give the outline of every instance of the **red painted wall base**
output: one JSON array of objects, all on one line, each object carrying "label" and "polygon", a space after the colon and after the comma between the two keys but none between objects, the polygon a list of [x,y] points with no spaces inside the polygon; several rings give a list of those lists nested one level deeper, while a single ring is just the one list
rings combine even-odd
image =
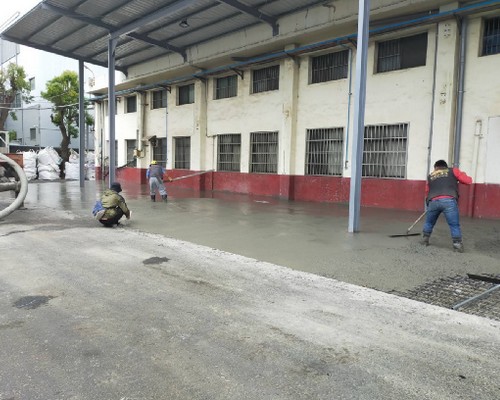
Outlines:
[{"label": "red painted wall base", "polygon": [[[205,174],[185,178],[168,184],[178,187],[201,191],[215,191],[276,197],[290,200],[320,202],[349,203],[350,187],[350,178],[314,176],[294,176],[270,174],[257,174],[225,172],[209,172]],[[396,209],[414,211],[424,211],[425,180],[409,180],[363,178],[361,189],[361,206]],[[500,185],[478,184],[468,186],[460,185],[460,211],[462,215],[478,218],[500,219]],[[145,169],[131,168],[122,168],[116,171],[117,180],[124,181],[130,184],[147,184]],[[172,170],[167,173],[173,178],[186,176],[195,173],[195,171],[181,170]],[[96,168],[96,179],[103,179],[100,169]]]}]

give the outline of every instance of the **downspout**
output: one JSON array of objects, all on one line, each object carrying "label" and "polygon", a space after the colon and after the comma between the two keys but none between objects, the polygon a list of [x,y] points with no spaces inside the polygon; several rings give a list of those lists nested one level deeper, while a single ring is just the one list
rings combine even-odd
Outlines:
[{"label": "downspout", "polygon": [[453,166],[458,168],[460,163],[460,155],[462,131],[463,109],[464,89],[466,54],[467,17],[463,17],[460,21],[460,55],[458,77],[458,88],[457,105],[455,119],[455,139],[453,157]]},{"label": "downspout", "polygon": [[347,171],[348,168],[349,156],[349,143],[350,125],[351,111],[352,89],[352,75],[353,53],[352,48],[348,46],[342,45],[344,47],[348,48],[349,54],[349,69],[348,73],[349,77],[348,84],[348,94],[347,115],[346,132],[345,149],[345,153],[344,151],[345,157],[344,167]]},{"label": "downspout", "polygon": [[166,92],[165,98],[166,103],[165,108],[165,170],[167,169],[168,161],[168,147],[169,149],[168,142],[168,92],[165,88]]},{"label": "downspout", "polygon": [[475,124],[474,143],[472,165],[472,174],[473,182],[469,189],[468,206],[467,216],[474,217],[474,201],[476,190],[476,185],[478,164],[479,156],[480,142],[483,137],[482,128],[482,119],[477,119]]},{"label": "downspout", "polygon": [[434,55],[433,70],[432,98],[431,103],[430,123],[429,132],[427,162],[426,177],[430,173],[431,169],[431,155],[433,139],[434,127],[435,103],[436,88],[437,74],[437,62],[439,31],[439,24],[436,24],[435,43]]}]

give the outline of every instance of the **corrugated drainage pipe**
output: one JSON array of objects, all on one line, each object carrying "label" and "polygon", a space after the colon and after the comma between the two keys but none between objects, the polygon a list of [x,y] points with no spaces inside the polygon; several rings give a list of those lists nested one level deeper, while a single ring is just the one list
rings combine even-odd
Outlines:
[{"label": "corrugated drainage pipe", "polygon": [[14,161],[8,157],[0,153],[0,160],[4,161],[13,167],[17,174],[20,180],[21,185],[20,192],[12,203],[7,207],[0,212],[0,219],[4,218],[20,207],[23,203],[28,191],[28,182],[25,174],[23,169]]}]

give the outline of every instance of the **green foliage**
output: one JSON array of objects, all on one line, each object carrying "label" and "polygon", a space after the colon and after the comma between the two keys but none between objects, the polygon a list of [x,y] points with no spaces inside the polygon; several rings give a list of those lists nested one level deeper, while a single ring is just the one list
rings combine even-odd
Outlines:
[{"label": "green foliage", "polygon": [[0,68],[0,130],[4,130],[4,125],[6,120],[9,115],[14,119],[16,119],[15,110],[11,110],[14,104],[17,96],[20,96],[22,101],[29,104],[32,100],[32,96],[30,94],[30,84],[28,80],[26,80],[26,74],[24,68],[16,64],[11,63],[5,68]]},{"label": "green foliage", "polygon": [[[79,82],[77,73],[73,71],[65,71],[60,75],[55,77],[46,83],[46,90],[40,93],[43,98],[53,104],[51,118],[52,123],[60,129],[62,137],[61,146],[61,155],[64,161],[68,161],[69,157],[69,148],[70,138],[78,138],[79,108]],[[85,118],[89,126],[94,124],[92,116],[85,112]]]},{"label": "green foliage", "polygon": [[8,133],[9,137],[9,141],[12,141],[17,139],[17,132],[14,130],[10,130]]}]

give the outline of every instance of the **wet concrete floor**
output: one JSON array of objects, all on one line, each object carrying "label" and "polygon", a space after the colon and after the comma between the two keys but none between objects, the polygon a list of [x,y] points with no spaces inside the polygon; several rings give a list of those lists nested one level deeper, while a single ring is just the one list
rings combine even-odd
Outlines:
[{"label": "wet concrete floor", "polygon": [[[493,275],[500,274],[500,221],[461,218],[466,252],[462,254],[452,252],[449,230],[443,218],[439,219],[429,247],[422,247],[419,236],[390,238],[391,234],[403,234],[421,213],[372,208],[361,208],[361,233],[348,234],[348,205],[290,201],[272,198],[222,193],[201,193],[169,186],[169,199],[167,203],[150,201],[147,185],[132,185],[122,181],[123,195],[133,213],[131,220],[122,222],[123,228],[161,234],[167,237],[175,238],[334,279],[387,292],[402,292],[439,279],[470,273]],[[25,203],[27,210],[19,210],[15,213],[29,212],[30,207],[46,207],[49,214],[51,208],[66,210],[76,216],[72,223],[76,225],[98,225],[90,213],[95,200],[106,186],[102,181],[86,181],[82,189],[78,181],[34,182],[30,182]],[[423,226],[420,221],[411,232],[419,232]]]}]

